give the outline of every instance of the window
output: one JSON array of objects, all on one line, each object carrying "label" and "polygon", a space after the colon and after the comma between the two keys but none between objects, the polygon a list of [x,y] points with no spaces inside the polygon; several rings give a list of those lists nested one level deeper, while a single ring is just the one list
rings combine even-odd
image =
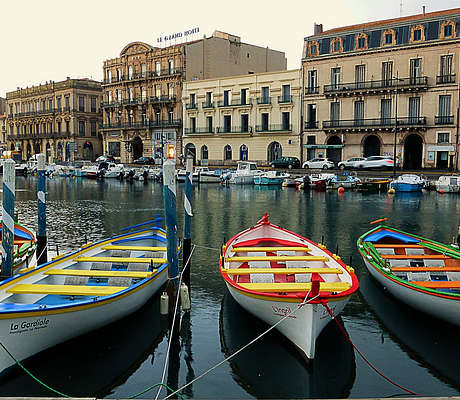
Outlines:
[{"label": "window", "polygon": [[246,105],[248,100],[247,97],[247,93],[248,89],[244,88],[246,89],[241,89],[240,95],[241,103],[239,104],[243,105]]},{"label": "window", "polygon": [[223,98],[223,104],[224,106],[228,106],[230,101],[230,90],[224,90],[223,95],[224,95]]},{"label": "window", "polygon": [[157,76],[160,76],[161,74],[161,62],[159,61],[158,60],[155,64],[155,71]]},{"label": "window", "polygon": [[91,136],[95,137],[97,132],[96,131],[96,121],[91,121],[90,126],[91,132]]},{"label": "window", "polygon": [[450,143],[449,134],[448,132],[439,132],[438,134],[437,143]]},{"label": "window", "polygon": [[61,111],[61,98],[59,98],[61,97],[57,98],[57,107],[58,111]]},{"label": "window", "polygon": [[174,98],[175,94],[175,88],[174,83],[168,83],[168,95],[170,98],[170,99]]},{"label": "window", "polygon": [[363,125],[364,115],[364,101],[360,100],[354,102],[354,122],[355,126],[359,126]]},{"label": "window", "polygon": [[424,41],[425,39],[425,29],[424,25],[415,25],[417,26],[412,26],[410,30],[410,43]]},{"label": "window", "polygon": [[381,124],[384,125],[390,125],[391,123],[391,113],[392,103],[391,99],[381,99]]},{"label": "window", "polygon": [[206,106],[212,106],[212,92],[206,92]]},{"label": "window", "polygon": [[421,35],[422,33],[421,29],[415,29],[413,32],[413,41],[420,41],[421,39]]},{"label": "window", "polygon": [[54,100],[50,99],[48,101],[48,109],[51,111],[53,108],[53,101]]},{"label": "window", "polygon": [[290,102],[291,100],[290,85],[282,85],[282,101],[285,102]]},{"label": "window", "polygon": [[141,77],[144,78],[146,77],[146,64],[141,64]]},{"label": "window", "polygon": [[290,112],[282,112],[282,130],[291,130],[290,127]]},{"label": "window", "polygon": [[365,77],[365,65],[356,65],[355,68],[355,79],[356,87],[358,88],[362,88],[364,87]]},{"label": "window", "polygon": [[48,124],[48,130],[49,128],[48,132],[51,133],[53,132],[53,124],[51,123]]},{"label": "window", "polygon": [[112,83],[112,72],[113,71],[109,70],[107,72],[107,79],[108,83]]},{"label": "window", "polygon": [[196,117],[190,117],[190,131],[191,133],[195,133],[196,131]]},{"label": "window", "polygon": [[42,100],[42,111],[46,111],[46,100]]},{"label": "window", "polygon": [[413,124],[418,124],[418,122],[420,114],[420,97],[410,97],[409,100],[409,122]]},{"label": "window", "polygon": [[171,109],[169,112],[168,110],[168,123],[172,124],[174,121],[174,113]]},{"label": "window", "polygon": [[108,145],[108,153],[113,156],[116,157],[120,157],[120,142],[118,141],[116,142],[109,142]]},{"label": "window", "polygon": [[337,90],[339,89],[340,79],[340,67],[336,67],[331,69],[331,85],[333,90]]},{"label": "window", "polygon": [[391,45],[393,42],[393,34],[391,33],[386,33],[385,36],[384,43],[387,45]]},{"label": "window", "polygon": [[334,53],[341,52],[342,50],[342,42],[341,38],[336,38],[332,40],[331,45],[331,52]]},{"label": "window", "polygon": [[195,93],[191,93],[190,96],[190,106],[194,108],[196,104],[196,97]]},{"label": "window", "polygon": [[453,34],[453,27],[450,23],[449,25],[444,25],[444,37],[451,37]]},{"label": "window", "polygon": [[440,124],[448,124],[453,122],[453,118],[451,116],[451,95],[440,95],[439,98],[439,115],[436,121]]},{"label": "window", "polygon": [[66,121],[66,133],[70,133],[70,121]]},{"label": "window", "polygon": [[308,70],[307,81],[307,93],[317,93],[318,91],[317,72],[316,70],[310,70],[309,72]]},{"label": "window", "polygon": [[205,145],[204,144],[201,148],[201,159],[206,160],[208,159],[208,147]]},{"label": "window", "polygon": [[317,113],[316,104],[308,104],[307,107],[307,119],[306,128],[312,129],[316,129],[317,127]]},{"label": "window", "polygon": [[358,37],[357,42],[357,48],[360,49],[364,49],[366,46],[366,38],[362,36],[360,37]]},{"label": "window", "polygon": [[420,57],[415,59],[411,59],[410,62],[410,76],[411,84],[418,84],[420,80],[421,74],[421,61]]},{"label": "window", "polygon": [[129,66],[128,67],[128,79],[133,79],[133,66],[131,65]]},{"label": "window", "polygon": [[169,74],[173,74],[174,72],[174,60],[170,59],[169,61],[168,59],[168,72]]},{"label": "window", "polygon": [[241,132],[249,132],[249,115],[247,114],[241,114]]},{"label": "window", "polygon": [[229,115],[225,115],[224,118],[224,132],[229,133],[227,132],[231,132],[231,116]]},{"label": "window", "polygon": [[161,85],[159,84],[155,84],[154,89],[155,87],[155,96],[158,98],[162,97],[161,96]]},{"label": "window", "polygon": [[317,55],[318,51],[318,49],[317,44],[312,44],[310,47],[310,55]]},{"label": "window", "polygon": [[226,145],[224,148],[224,160],[232,160],[232,149],[230,145]]},{"label": "window", "polygon": [[207,131],[210,133],[214,132],[213,131],[213,117],[211,116],[207,116],[206,119],[207,127]]},{"label": "window", "polygon": [[96,112],[96,99],[95,97],[91,97],[91,112]]},{"label": "window", "polygon": [[79,99],[79,110],[80,112],[84,112],[85,110],[85,103],[84,99],[85,100],[83,96],[79,96],[78,101]]},{"label": "window", "polygon": [[146,88],[144,87],[140,87],[140,97],[142,101],[146,101],[147,97],[147,95]]},{"label": "window", "polygon": [[331,121],[336,122],[339,120],[340,112],[340,103],[338,102],[331,102],[330,105],[330,119]]},{"label": "window", "polygon": [[121,79],[121,70],[118,68],[116,69],[117,81],[120,81]]},{"label": "window", "polygon": [[57,132],[60,133],[61,133],[61,124],[62,126],[61,122],[57,122]]},{"label": "window", "polygon": [[158,112],[155,112],[155,120],[157,125],[159,125],[161,120],[161,117],[160,112],[156,111]]},{"label": "window", "polygon": [[452,73],[452,69],[453,55],[445,55],[440,57],[440,75],[438,78],[437,83],[454,83],[454,79],[455,79],[454,75]]},{"label": "window", "polygon": [[386,62],[382,62],[382,85],[385,86],[390,86],[392,85],[393,63],[392,61],[388,61]]},{"label": "window", "polygon": [[85,121],[79,121],[79,136],[85,136]]},{"label": "window", "polygon": [[264,131],[269,131],[269,113],[262,113],[261,116],[261,130]]}]

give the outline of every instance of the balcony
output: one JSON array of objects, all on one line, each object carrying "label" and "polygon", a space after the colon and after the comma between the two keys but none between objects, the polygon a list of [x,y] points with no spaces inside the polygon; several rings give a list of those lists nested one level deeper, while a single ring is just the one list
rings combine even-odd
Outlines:
[{"label": "balcony", "polygon": [[18,134],[8,135],[8,140],[12,140],[13,141],[17,140],[40,139],[53,139],[66,138],[70,138],[75,136],[73,133],[69,132],[34,132],[32,133],[25,133]]},{"label": "balcony", "polygon": [[123,100],[122,103],[123,105],[128,106],[126,105],[134,106],[139,104],[143,104],[147,103],[147,99],[146,97],[144,98],[136,98]]},{"label": "balcony", "polygon": [[278,104],[283,104],[292,103],[292,97],[289,95],[281,95],[283,96],[278,96]]},{"label": "balcony", "polygon": [[150,97],[150,103],[153,104],[167,103],[176,102],[176,95],[170,95],[172,96],[166,95],[161,95],[160,97],[156,96]]},{"label": "balcony", "polygon": [[198,108],[196,103],[187,103],[186,106],[186,110],[196,110]]},{"label": "balcony", "polygon": [[252,104],[252,99],[246,99],[246,101],[239,99],[233,99],[235,100],[227,101],[224,100],[218,101],[218,107],[230,107],[247,106],[251,106]]},{"label": "balcony", "polygon": [[305,124],[305,129],[318,129],[318,121],[306,121]]},{"label": "balcony", "polygon": [[428,87],[428,78],[424,76],[422,77],[396,78],[383,80],[375,80],[359,82],[333,84],[324,86],[324,93],[326,97],[338,95],[341,96],[352,96],[358,94],[379,94],[397,90],[402,92],[426,90]]},{"label": "balcony", "polygon": [[207,102],[202,102],[202,107],[203,109],[210,108],[214,108],[214,102],[210,101],[205,101]]},{"label": "balcony", "polygon": [[116,78],[118,77],[113,77],[109,80],[110,79],[104,79],[103,81],[103,85],[106,85],[117,84],[123,81],[124,79],[123,75],[122,77]]},{"label": "balcony", "polygon": [[101,107],[104,108],[117,107],[121,106],[122,103],[118,101],[112,101],[108,102],[101,102]]},{"label": "balcony", "polygon": [[319,86],[313,86],[311,87],[305,87],[305,94],[319,94]]},{"label": "balcony", "polygon": [[438,75],[436,78],[436,84],[451,84],[455,83],[456,74],[447,74],[445,75]]},{"label": "balcony", "polygon": [[182,119],[169,119],[167,120],[151,121],[150,123],[150,127],[154,128],[167,127],[181,127],[182,125]]},{"label": "balcony", "polygon": [[435,116],[435,125],[453,125],[454,121],[454,116],[452,115],[448,116]]},{"label": "balcony", "polygon": [[182,119],[176,119],[174,120],[167,120],[151,121],[147,120],[138,122],[124,122],[112,123],[100,125],[100,129],[106,130],[115,129],[144,129],[148,128],[169,127],[182,126]]},{"label": "balcony", "polygon": [[151,71],[149,75],[152,78],[163,76],[167,76],[172,75],[181,74],[185,71],[184,70],[183,68],[173,68],[171,69],[163,69],[160,71]]},{"label": "balcony", "polygon": [[375,130],[392,131],[395,127],[402,128],[420,129],[422,130],[426,129],[426,117],[397,117],[397,123],[395,123],[395,118],[380,118],[364,119],[342,120],[335,120],[323,121],[322,127],[326,132],[339,131],[371,131]]},{"label": "balcony", "polygon": [[216,133],[224,134],[237,133],[247,134],[252,133],[252,127],[232,126],[230,127],[217,127],[216,129]]},{"label": "balcony", "polygon": [[268,126],[266,125],[256,125],[256,132],[288,132],[292,131],[292,124],[269,124]]},{"label": "balcony", "polygon": [[257,100],[257,104],[260,105],[270,105],[271,103],[271,97],[258,97]]},{"label": "balcony", "polygon": [[212,134],[214,133],[212,127],[211,129],[208,127],[203,127],[201,128],[194,128],[196,129],[190,128],[184,128],[184,134]]}]

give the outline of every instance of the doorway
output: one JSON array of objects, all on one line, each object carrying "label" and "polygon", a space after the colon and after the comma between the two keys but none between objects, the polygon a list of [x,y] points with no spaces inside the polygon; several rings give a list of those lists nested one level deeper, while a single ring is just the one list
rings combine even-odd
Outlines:
[{"label": "doorway", "polygon": [[404,144],[404,162],[403,169],[421,169],[422,165],[423,144],[423,140],[419,135],[415,134],[411,134],[406,137]]}]

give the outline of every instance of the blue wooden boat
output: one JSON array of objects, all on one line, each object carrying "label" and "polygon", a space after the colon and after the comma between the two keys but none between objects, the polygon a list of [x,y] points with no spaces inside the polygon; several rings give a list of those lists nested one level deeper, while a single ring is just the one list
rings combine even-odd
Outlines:
[{"label": "blue wooden boat", "polygon": [[390,187],[394,189],[397,192],[418,192],[422,190],[425,185],[425,180],[420,177],[421,176],[410,174],[403,174],[394,180],[390,183]]},{"label": "blue wooden boat", "polygon": [[255,175],[254,178],[254,184],[257,185],[281,185],[285,179],[290,177],[289,173],[284,173],[280,171],[276,171],[272,170],[273,171],[269,171]]}]

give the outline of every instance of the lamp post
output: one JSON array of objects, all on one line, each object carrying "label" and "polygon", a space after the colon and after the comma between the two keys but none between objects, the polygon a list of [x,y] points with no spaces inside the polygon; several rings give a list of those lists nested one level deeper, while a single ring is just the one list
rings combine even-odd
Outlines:
[{"label": "lamp post", "polygon": [[398,89],[399,75],[397,71],[396,77],[395,96],[395,117],[394,128],[393,149],[393,181],[396,177],[396,161],[397,163],[396,156],[396,150],[397,130],[398,106]]}]

